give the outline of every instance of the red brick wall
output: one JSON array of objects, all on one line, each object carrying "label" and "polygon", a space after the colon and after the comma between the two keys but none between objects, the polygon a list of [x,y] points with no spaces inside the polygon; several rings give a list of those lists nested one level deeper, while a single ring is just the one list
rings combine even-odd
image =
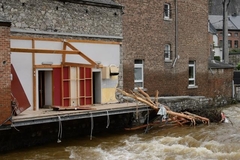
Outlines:
[{"label": "red brick wall", "polygon": [[[231,51],[233,49],[239,49],[240,47],[240,31],[236,31],[238,30],[234,31],[230,30],[227,32],[229,33],[228,40],[231,41],[231,47],[228,49]],[[222,45],[220,42],[221,41],[223,40],[223,33],[222,31],[218,31],[219,38],[219,46],[220,44]],[[239,44],[235,47],[237,48],[235,48],[234,41],[237,41],[238,43]]]},{"label": "red brick wall", "polygon": [[11,71],[10,51],[10,23],[8,22],[0,22],[0,125],[4,124],[2,123],[9,124],[10,121],[7,121],[8,118],[11,117],[12,113],[11,102],[11,77],[10,79]]},{"label": "red brick wall", "polygon": [[231,69],[213,69],[210,71],[209,72],[209,92],[208,97],[219,98],[219,100],[225,99],[228,100],[232,97],[232,91],[233,85],[232,87],[233,73],[233,68]]},{"label": "red brick wall", "polygon": [[[155,91],[159,90],[159,96],[168,95],[208,95],[208,68],[209,48],[208,25],[208,0],[198,0],[178,1],[178,27],[177,31],[178,35],[177,41],[178,41],[177,53],[175,51],[175,1],[171,0],[161,1],[157,0],[145,1],[118,0],[118,2],[124,6],[123,23],[123,89],[128,90],[134,88],[134,59],[144,59],[144,87],[150,95],[155,95]],[[199,88],[192,89],[188,89],[188,65],[190,59],[196,61],[196,84]],[[164,47],[167,42],[171,44],[173,59],[174,60],[176,53],[180,56],[176,63],[175,67],[172,67],[173,63],[166,63],[164,60]],[[171,5],[171,20],[166,21],[163,18],[164,9],[163,8],[165,1]]]}]

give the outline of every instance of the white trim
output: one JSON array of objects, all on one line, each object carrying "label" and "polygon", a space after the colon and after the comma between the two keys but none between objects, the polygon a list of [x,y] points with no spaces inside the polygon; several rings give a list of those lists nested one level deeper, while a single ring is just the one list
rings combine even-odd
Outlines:
[{"label": "white trim", "polygon": [[[170,4],[169,3],[165,3],[164,6],[164,13],[163,11],[164,15],[164,20],[169,20],[170,18]],[[167,12],[165,9],[166,6]],[[166,12],[167,14],[168,15],[165,14]]]},{"label": "white trim", "polygon": [[[193,87],[196,86],[196,70],[195,61],[189,61],[189,64],[190,65],[188,65],[190,69],[190,67],[193,68],[193,76],[191,79],[189,76],[188,81],[188,85],[189,87]],[[189,81],[193,81],[194,83],[193,84],[189,84]],[[190,63],[190,62],[194,62],[192,63]]]},{"label": "white trim", "polygon": [[135,80],[135,74],[134,77],[134,87],[136,90],[135,83],[141,82],[142,84],[142,86],[138,88],[142,88],[140,89],[144,88],[144,75],[143,68],[144,70],[143,66],[143,60],[141,60],[142,63],[140,64],[136,63],[138,64],[134,63],[134,71],[136,68],[140,68],[141,69],[142,79],[140,80]]}]

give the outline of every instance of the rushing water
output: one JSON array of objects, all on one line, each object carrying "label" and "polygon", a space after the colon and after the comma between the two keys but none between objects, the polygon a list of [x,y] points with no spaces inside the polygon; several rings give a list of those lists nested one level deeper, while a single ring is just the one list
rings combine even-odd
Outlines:
[{"label": "rushing water", "polygon": [[78,160],[154,160],[240,160],[240,104],[236,104],[224,109],[225,114],[230,117],[233,124],[229,123],[215,124],[206,125],[177,127],[155,127],[146,134],[142,130],[134,131],[127,131],[122,133],[116,134],[96,136],[91,140],[87,137],[83,138],[68,140],[63,139],[61,143],[57,143],[16,151],[2,155],[0,155],[0,160],[51,160],[55,159],[60,160],[65,160],[69,159]]}]

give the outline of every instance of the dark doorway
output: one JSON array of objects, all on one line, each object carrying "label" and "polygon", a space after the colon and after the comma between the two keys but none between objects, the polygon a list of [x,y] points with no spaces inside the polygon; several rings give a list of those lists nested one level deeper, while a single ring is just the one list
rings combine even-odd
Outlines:
[{"label": "dark doorway", "polygon": [[50,70],[39,70],[38,73],[38,103],[39,109],[43,108],[47,108],[51,107],[52,103],[52,85],[52,71]]},{"label": "dark doorway", "polygon": [[92,80],[93,82],[93,104],[101,104],[101,72],[93,72],[93,76],[92,74],[93,78]]},{"label": "dark doorway", "polygon": [[39,108],[44,108],[45,102],[45,85],[44,80],[45,82],[45,76],[44,71],[39,71],[38,74],[38,90],[39,98],[38,96],[39,102]]}]

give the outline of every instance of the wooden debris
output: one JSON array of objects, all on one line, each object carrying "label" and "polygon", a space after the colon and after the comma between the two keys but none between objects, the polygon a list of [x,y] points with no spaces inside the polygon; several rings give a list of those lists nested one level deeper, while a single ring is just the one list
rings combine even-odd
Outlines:
[{"label": "wooden debris", "polygon": [[82,106],[52,106],[53,110],[55,111],[59,111],[74,110],[96,110],[96,108],[95,108],[90,105],[86,105]]},{"label": "wooden debris", "polygon": [[[149,106],[153,109],[153,117],[156,116],[154,117],[158,116],[157,113],[159,110],[159,105],[163,106],[166,110],[166,112],[168,116],[167,121],[170,122],[171,122],[171,124],[182,126],[187,123],[194,126],[198,123],[209,124],[210,124],[210,120],[208,118],[200,116],[196,114],[185,111],[180,113],[172,111],[169,107],[162,104],[159,104],[158,100],[158,96],[159,92],[157,90],[156,92],[155,99],[152,101],[149,95],[142,90],[143,89],[138,88],[138,91],[128,93],[122,90],[117,88],[117,91],[124,95],[125,96],[130,97],[145,104]],[[127,128],[127,130],[132,130],[142,128],[149,126],[152,126],[160,123],[156,123],[155,119],[153,118],[147,125],[146,122],[144,124],[131,128]]]}]

